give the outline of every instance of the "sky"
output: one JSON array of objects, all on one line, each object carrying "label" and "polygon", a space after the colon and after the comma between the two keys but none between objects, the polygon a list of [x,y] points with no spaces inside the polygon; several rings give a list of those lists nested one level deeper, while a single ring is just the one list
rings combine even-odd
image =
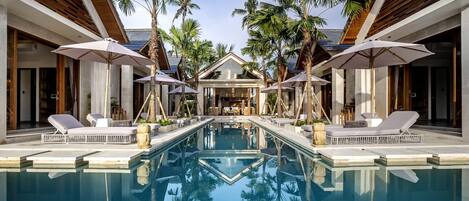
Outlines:
[{"label": "sky", "polygon": [[[232,17],[232,11],[236,8],[243,8],[244,0],[193,0],[193,2],[199,5],[200,10],[194,10],[192,15],[185,17],[195,19],[200,23],[202,31],[201,38],[213,41],[214,44],[218,43],[233,44],[235,48],[234,52],[245,58],[247,58],[240,53],[241,48],[243,48],[248,38],[247,32],[241,28],[242,16],[236,16]],[[139,6],[136,3],[136,11],[132,15],[128,16],[119,11],[119,14],[126,29],[137,28],[151,28],[149,14],[144,8]],[[315,13],[322,13],[321,17],[326,18],[327,24],[324,28],[337,28],[342,29],[346,21],[346,18],[342,17],[341,12],[342,7],[340,6],[330,9],[318,8],[312,11]],[[159,26],[165,30],[168,30],[172,25],[174,15],[177,8],[173,6],[169,6],[166,15],[160,14],[159,19]],[[175,21],[176,26],[181,22]],[[165,48],[170,49],[170,47]]]}]

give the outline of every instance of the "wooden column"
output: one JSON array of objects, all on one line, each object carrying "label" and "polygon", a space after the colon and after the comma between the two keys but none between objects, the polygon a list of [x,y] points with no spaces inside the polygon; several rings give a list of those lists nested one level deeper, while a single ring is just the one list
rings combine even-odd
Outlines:
[{"label": "wooden column", "polygon": [[[260,101],[259,103],[260,99],[260,89],[258,86],[256,89],[256,115],[259,115],[260,113]],[[264,104],[265,104],[268,102],[266,101]]]},{"label": "wooden column", "polygon": [[56,108],[56,113],[59,114],[63,114],[65,111],[65,103],[66,99],[65,88],[65,56],[61,55],[57,55],[56,76],[56,89],[57,93]]},{"label": "wooden column", "polygon": [[457,46],[458,39],[457,41],[458,35],[459,34],[455,34],[453,37],[452,59],[452,71],[451,69],[452,74],[451,79],[452,77],[452,84],[451,82],[452,88],[452,99],[451,97],[452,103],[452,107],[453,111],[452,118],[452,125],[453,127],[457,127],[457,114],[458,110],[457,105],[458,96],[457,87]]},{"label": "wooden column", "polygon": [[248,111],[246,115],[251,115],[251,88],[249,88],[247,89],[248,93],[248,99],[247,101]]},{"label": "wooden column", "polygon": [[13,130],[17,128],[17,71],[17,67],[18,53],[17,49],[18,41],[18,32],[15,28],[8,31],[9,37],[9,43],[8,64],[10,69],[9,76],[9,80],[8,84],[9,90],[8,111],[9,117],[8,128]]},{"label": "wooden column", "polygon": [[76,107],[76,113],[73,115],[78,119],[80,119],[80,103],[79,105],[80,92],[79,88],[80,84],[80,61],[78,60],[73,60],[73,86],[72,84],[73,90],[73,105],[75,109]]},{"label": "wooden column", "polygon": [[409,64],[405,64],[404,66],[403,81],[404,85],[403,94],[403,105],[405,110],[412,110],[411,106],[412,104],[412,99],[410,94],[411,92],[411,87],[410,72],[410,68]]}]

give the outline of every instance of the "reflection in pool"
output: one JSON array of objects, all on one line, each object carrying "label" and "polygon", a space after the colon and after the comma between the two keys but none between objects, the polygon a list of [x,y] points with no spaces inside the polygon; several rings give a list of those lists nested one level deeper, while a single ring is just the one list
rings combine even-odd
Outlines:
[{"label": "reflection in pool", "polygon": [[469,170],[459,169],[438,169],[431,166],[405,167],[386,167],[382,166],[333,168],[314,156],[307,156],[276,139],[262,130],[247,123],[212,123],[172,148],[149,158],[129,170],[95,170],[84,167],[76,170],[41,170],[27,169],[21,172],[0,172],[0,200],[42,201],[75,200],[87,201],[92,200],[118,201],[123,200],[161,201],[178,200],[185,201],[200,200],[204,201],[215,200],[282,200],[289,201],[304,200],[308,201],[319,200],[364,200],[395,201],[418,200],[465,200],[469,193],[460,189],[469,189]]}]

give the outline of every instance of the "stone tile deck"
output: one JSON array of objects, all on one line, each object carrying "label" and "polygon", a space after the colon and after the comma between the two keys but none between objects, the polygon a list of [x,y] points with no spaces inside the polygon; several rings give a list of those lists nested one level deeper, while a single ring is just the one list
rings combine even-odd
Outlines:
[{"label": "stone tile deck", "polygon": [[0,167],[5,168],[20,168],[22,167],[30,164],[30,161],[27,161],[26,158],[33,155],[44,153],[45,151],[25,150],[15,151],[17,150],[2,150],[4,151],[0,151]]},{"label": "stone tile deck", "polygon": [[93,151],[51,151],[40,154],[36,155],[27,157],[27,160],[33,162],[33,168],[76,168],[87,163],[82,159],[86,156],[97,152]]},{"label": "stone tile deck", "polygon": [[335,167],[340,166],[372,166],[375,164],[374,160],[379,159],[379,155],[364,150],[356,149],[324,149],[319,151],[319,153],[324,160],[328,163]]},{"label": "stone tile deck", "polygon": [[98,169],[121,168],[128,168],[132,165],[136,163],[140,158],[143,153],[142,151],[123,151],[119,152],[113,151],[104,151],[86,156],[82,159],[88,163],[88,167],[92,169]]},{"label": "stone tile deck", "polygon": [[433,156],[429,159],[429,161],[438,165],[468,165],[469,163],[469,148],[465,147],[437,147],[433,148],[416,148],[414,149],[420,151],[424,152],[429,153]]},{"label": "stone tile deck", "polygon": [[365,149],[365,150],[379,155],[380,157],[378,161],[383,164],[386,165],[423,165],[427,164],[427,159],[432,157],[432,154],[412,149],[392,148],[371,148],[369,149]]}]

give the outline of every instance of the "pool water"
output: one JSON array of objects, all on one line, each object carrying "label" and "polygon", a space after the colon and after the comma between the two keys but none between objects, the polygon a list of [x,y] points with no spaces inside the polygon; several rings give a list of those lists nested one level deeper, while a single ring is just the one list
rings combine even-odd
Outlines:
[{"label": "pool water", "polygon": [[0,200],[39,201],[89,201],[93,200],[108,201],[134,200],[143,201],[208,201],[212,200],[229,201],[268,201],[272,200],[285,201],[308,201],[335,200],[366,201],[370,200],[383,201],[417,201],[421,200],[450,201],[466,200],[469,195],[469,170],[446,167],[421,166],[415,167],[386,167],[382,166],[334,168],[314,156],[308,156],[285,144],[264,131],[248,123],[212,123],[170,149],[149,157],[129,170],[91,170],[84,167],[75,170],[56,170],[52,172],[31,172],[31,168],[21,172],[0,172]]}]

